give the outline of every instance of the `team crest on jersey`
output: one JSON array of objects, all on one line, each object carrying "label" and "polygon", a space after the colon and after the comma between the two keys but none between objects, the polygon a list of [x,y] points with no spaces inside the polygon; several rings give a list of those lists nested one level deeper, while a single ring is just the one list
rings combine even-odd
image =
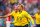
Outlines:
[{"label": "team crest on jersey", "polygon": [[17,17],[21,19],[19,20],[22,20],[23,14],[19,17],[19,16]]},{"label": "team crest on jersey", "polygon": [[22,14],[20,18],[20,20],[22,20],[23,14]]}]

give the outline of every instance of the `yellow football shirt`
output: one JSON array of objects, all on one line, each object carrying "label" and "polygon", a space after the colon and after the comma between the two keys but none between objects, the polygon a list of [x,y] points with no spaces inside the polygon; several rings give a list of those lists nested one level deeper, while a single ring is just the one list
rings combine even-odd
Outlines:
[{"label": "yellow football shirt", "polygon": [[18,18],[19,12],[15,13],[15,11],[14,11],[9,15],[14,16],[14,21],[11,23],[14,23],[14,26],[21,26],[20,19]]},{"label": "yellow football shirt", "polygon": [[30,19],[34,25],[34,22],[31,16],[25,11],[22,11],[20,14],[19,12],[15,13],[15,11],[10,14],[10,15],[14,16],[14,20],[15,19],[12,23],[14,23],[14,26],[26,26],[24,25],[29,24],[30,21],[27,20]]},{"label": "yellow football shirt", "polygon": [[40,24],[40,14],[36,13],[35,16],[36,20],[36,24]]},{"label": "yellow football shirt", "polygon": [[19,13],[18,18],[20,18],[21,27],[22,26],[26,26],[24,25],[29,24],[30,21],[28,21],[28,19],[31,20],[34,25],[34,22],[32,18],[26,11],[21,11],[23,12]]}]

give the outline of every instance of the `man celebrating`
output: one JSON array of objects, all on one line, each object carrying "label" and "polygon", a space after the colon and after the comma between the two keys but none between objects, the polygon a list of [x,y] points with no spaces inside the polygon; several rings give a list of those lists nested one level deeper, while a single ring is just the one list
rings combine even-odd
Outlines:
[{"label": "man celebrating", "polygon": [[19,25],[21,22],[21,25],[17,27],[28,27],[29,22],[28,19],[32,21],[34,27],[34,22],[31,16],[25,11],[23,11],[24,5],[19,3],[18,6],[19,12],[18,19],[20,20],[19,23],[20,21]]}]

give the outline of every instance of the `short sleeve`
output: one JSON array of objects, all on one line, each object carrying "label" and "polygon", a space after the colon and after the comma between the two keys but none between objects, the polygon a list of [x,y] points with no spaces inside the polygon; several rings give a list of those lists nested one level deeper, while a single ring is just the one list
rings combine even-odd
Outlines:
[{"label": "short sleeve", "polygon": [[8,14],[11,16],[12,16],[14,12],[10,13],[12,14]]}]

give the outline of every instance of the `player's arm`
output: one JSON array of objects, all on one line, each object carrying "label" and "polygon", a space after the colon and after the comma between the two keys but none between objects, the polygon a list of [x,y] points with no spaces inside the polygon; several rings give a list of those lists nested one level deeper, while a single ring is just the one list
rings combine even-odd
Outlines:
[{"label": "player's arm", "polygon": [[33,18],[29,15],[27,17],[31,20],[34,25],[34,21]]},{"label": "player's arm", "polygon": [[13,18],[16,19],[12,22],[10,23],[12,24],[17,23],[18,18],[17,20],[17,18]]},{"label": "player's arm", "polygon": [[14,21],[9,24],[12,24],[16,23],[18,22]]},{"label": "player's arm", "polygon": [[5,18],[13,15],[13,12],[4,16],[0,16],[0,18]]},{"label": "player's arm", "polygon": [[35,15],[32,15],[30,16],[34,18],[34,21],[36,19]]},{"label": "player's arm", "polygon": [[15,24],[12,22],[10,22],[10,24]]},{"label": "player's arm", "polygon": [[27,13],[25,13],[25,16],[29,18],[32,22],[33,23],[33,27],[35,27],[34,21],[33,20],[31,16]]},{"label": "player's arm", "polygon": [[34,25],[34,22],[31,16],[30,16],[26,11],[25,16],[31,20]]},{"label": "player's arm", "polygon": [[0,18],[5,18],[9,16],[10,15],[6,15],[4,16],[0,16]]}]

